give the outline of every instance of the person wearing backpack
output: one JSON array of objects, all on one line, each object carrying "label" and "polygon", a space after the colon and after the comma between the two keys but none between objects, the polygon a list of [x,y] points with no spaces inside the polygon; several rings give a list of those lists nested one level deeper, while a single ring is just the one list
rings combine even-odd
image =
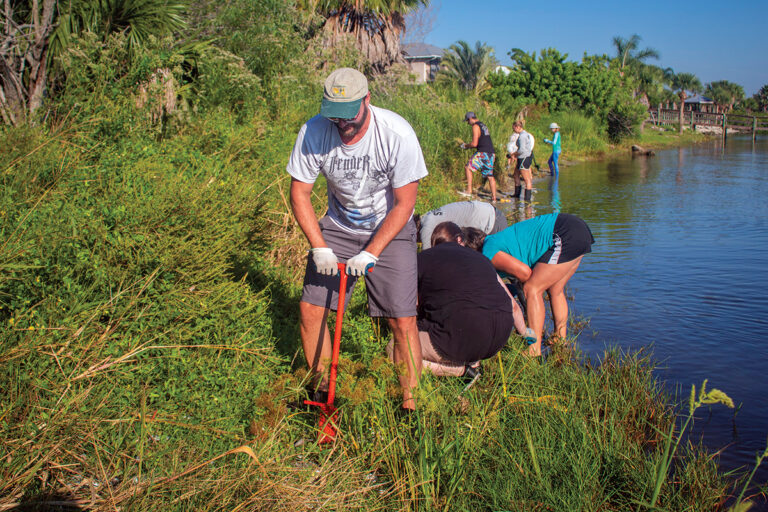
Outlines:
[{"label": "person wearing backpack", "polygon": [[519,197],[522,187],[520,183],[520,176],[525,183],[524,200],[530,203],[532,194],[532,174],[531,167],[533,158],[534,138],[530,133],[524,130],[522,121],[515,121],[513,125],[514,132],[518,134],[517,145],[517,151],[515,154],[517,161],[515,168],[515,190],[514,197]]}]

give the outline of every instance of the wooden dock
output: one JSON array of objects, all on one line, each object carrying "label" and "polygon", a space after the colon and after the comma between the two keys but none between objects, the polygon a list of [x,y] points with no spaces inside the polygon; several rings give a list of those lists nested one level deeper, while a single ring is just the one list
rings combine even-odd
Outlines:
[{"label": "wooden dock", "polygon": [[[729,130],[736,133],[751,133],[753,141],[759,131],[768,132],[768,118],[762,118],[753,116],[719,113],[685,111],[683,117],[683,123],[693,129],[699,126],[709,126],[721,128],[723,137],[726,137]],[[648,121],[655,125],[679,125],[679,110],[669,109],[648,109],[649,116]]]}]

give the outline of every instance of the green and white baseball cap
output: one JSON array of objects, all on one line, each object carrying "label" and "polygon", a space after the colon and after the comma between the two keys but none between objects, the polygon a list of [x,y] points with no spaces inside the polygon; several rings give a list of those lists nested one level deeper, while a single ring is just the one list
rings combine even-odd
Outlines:
[{"label": "green and white baseball cap", "polygon": [[327,78],[325,82],[320,114],[328,118],[351,119],[357,115],[362,101],[368,94],[368,82],[365,76],[357,70],[350,68],[341,68],[332,72]]}]

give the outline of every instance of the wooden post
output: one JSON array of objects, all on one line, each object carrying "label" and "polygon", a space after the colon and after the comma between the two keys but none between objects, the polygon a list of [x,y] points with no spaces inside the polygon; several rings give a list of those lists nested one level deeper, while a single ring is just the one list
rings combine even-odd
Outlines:
[{"label": "wooden post", "polygon": [[694,118],[694,114],[693,105],[692,108],[690,112],[690,126],[692,131],[695,131]]},{"label": "wooden post", "polygon": [[752,131],[752,141],[754,142],[756,141],[757,123],[757,117],[755,116],[753,116]]},{"label": "wooden post", "polygon": [[722,115],[722,132],[724,142],[727,136],[727,122],[726,115],[724,112]]}]

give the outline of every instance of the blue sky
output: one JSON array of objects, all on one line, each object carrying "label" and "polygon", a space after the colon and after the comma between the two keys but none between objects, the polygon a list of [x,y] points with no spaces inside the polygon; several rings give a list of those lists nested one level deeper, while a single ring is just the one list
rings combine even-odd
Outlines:
[{"label": "blue sky", "polygon": [[459,40],[466,40],[473,48],[476,41],[484,42],[495,48],[496,57],[503,64],[512,64],[507,53],[517,47],[529,52],[551,47],[568,54],[569,60],[580,60],[584,53],[615,55],[611,40],[615,36],[628,37],[635,33],[642,37],[641,48],[650,47],[660,52],[660,59],[649,63],[672,68],[676,72],[692,72],[704,83],[719,80],[730,80],[743,86],[748,97],[768,82],[768,0],[705,1],[689,2],[648,0],[644,2],[604,1],[559,1],[540,2],[501,0],[432,0],[437,14],[431,31],[425,37],[425,42],[445,48]]}]

